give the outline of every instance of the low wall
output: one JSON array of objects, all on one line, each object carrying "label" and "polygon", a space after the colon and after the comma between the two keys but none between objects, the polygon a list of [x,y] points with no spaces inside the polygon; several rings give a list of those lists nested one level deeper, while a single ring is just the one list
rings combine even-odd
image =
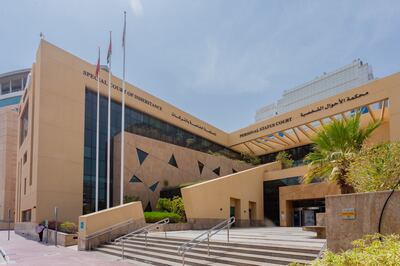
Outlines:
[{"label": "low wall", "polygon": [[[24,237],[32,240],[39,241],[39,237],[37,231],[36,233],[36,228],[37,224],[33,223],[24,222],[22,223],[15,223],[15,233]],[[68,234],[61,232],[57,232],[57,245],[63,246],[67,247],[68,246],[76,245],[78,241],[78,234]],[[56,230],[49,230],[45,229],[43,233],[43,242],[51,244],[55,244],[55,236]]]},{"label": "low wall", "polygon": [[141,202],[138,201],[111,208],[86,215],[79,216],[78,250],[88,250],[132,231],[141,227],[145,226],[145,222],[143,210]]},{"label": "low wall", "polygon": [[[61,232],[57,232],[57,245],[63,246],[66,247],[70,246],[77,245],[78,241],[78,235],[76,234],[68,234]],[[55,242],[55,235],[56,231],[52,230],[48,230],[49,235],[48,236],[48,241],[47,238],[47,230],[45,230],[43,234],[43,240],[49,243],[50,244],[54,244]]]},{"label": "low wall", "polygon": [[[337,252],[342,250],[346,250],[352,247],[351,242],[362,237],[367,234],[373,234],[378,232],[378,227],[380,215],[384,204],[391,191],[380,191],[382,192],[360,193],[331,196],[326,197],[326,214],[327,236],[328,249]],[[387,203],[382,219],[382,234],[388,234],[395,233],[400,235],[400,191],[396,191]]]},{"label": "low wall", "polygon": [[[8,230],[9,228],[9,223],[7,222],[1,222],[0,220],[0,231],[3,230]],[[14,230],[14,223],[12,223],[14,222],[10,223],[10,229],[13,230]]]},{"label": "low wall", "polygon": [[209,228],[233,215],[235,216],[238,225],[262,224],[264,222],[263,199],[263,184],[265,171],[277,168],[277,163],[266,164],[246,170],[233,174],[189,186],[181,189],[183,199],[187,218],[189,223],[193,223],[194,229],[200,229]]},{"label": "low wall", "polygon": [[294,167],[282,169],[276,169],[265,172],[264,177],[264,181],[268,181],[298,176],[303,176],[307,173],[308,169],[308,166],[297,166],[299,167]]},{"label": "low wall", "polygon": [[36,228],[37,224],[36,223],[26,222],[15,223],[14,229],[15,233],[29,239],[37,240],[38,242],[39,238],[39,237],[37,233],[36,232]]}]

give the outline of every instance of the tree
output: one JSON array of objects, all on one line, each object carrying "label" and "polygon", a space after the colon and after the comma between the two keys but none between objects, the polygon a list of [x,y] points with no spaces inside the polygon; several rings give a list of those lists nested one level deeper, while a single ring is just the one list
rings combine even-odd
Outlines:
[{"label": "tree", "polygon": [[378,144],[371,147],[363,149],[357,157],[350,164],[348,172],[348,182],[354,187],[357,192],[363,192],[374,191],[389,190],[395,188],[400,181],[400,142],[394,142],[392,143],[388,143]]},{"label": "tree", "polygon": [[371,122],[364,128],[360,127],[361,112],[356,112],[353,116],[347,119],[335,120],[328,124],[323,126],[322,130],[319,131],[313,139],[314,144],[313,151],[307,155],[305,159],[309,167],[308,172],[303,179],[304,183],[311,183],[314,179],[324,180],[328,180],[332,182],[336,182],[340,187],[342,194],[355,192],[353,188],[347,181],[348,167],[355,157],[360,151],[365,141],[380,124],[381,121]]}]

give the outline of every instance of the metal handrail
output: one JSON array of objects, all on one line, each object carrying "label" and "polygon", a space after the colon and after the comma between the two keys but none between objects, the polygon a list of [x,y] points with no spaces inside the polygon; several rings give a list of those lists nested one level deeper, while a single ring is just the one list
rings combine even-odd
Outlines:
[{"label": "metal handrail", "polygon": [[125,226],[133,223],[134,221],[133,219],[129,219],[129,220],[124,221],[115,225],[110,226],[104,229],[102,229],[91,234],[87,236],[83,237],[83,240],[90,240],[100,235],[103,235],[107,233],[110,233],[115,230]]},{"label": "metal handrail", "polygon": [[327,248],[327,242],[326,240],[323,246],[322,246],[318,254],[316,259],[320,259],[322,256],[322,255]]},{"label": "metal handrail", "polygon": [[[235,217],[232,216],[224,221],[219,223],[210,229],[204,232],[193,239],[181,245],[178,249],[178,255],[182,255],[182,265],[185,265],[185,253],[187,252],[198,245],[206,240],[207,240],[207,246],[208,248],[207,253],[208,257],[210,253],[210,237],[216,234],[222,230],[226,228],[227,228],[227,241],[229,244],[229,229],[232,224],[236,221]],[[207,235],[207,237],[203,236]],[[205,237],[202,239],[200,238]]]},{"label": "metal handrail", "polygon": [[121,228],[128,226],[129,226],[134,223],[134,220],[133,219],[129,219],[129,220],[124,221],[115,225],[110,226],[106,228],[99,230],[87,236],[80,238],[83,240],[88,241],[88,244],[87,244],[90,251],[92,249],[92,245],[91,240],[97,237],[102,236],[108,234],[107,242],[110,241],[111,241],[113,231],[118,230]]},{"label": "metal handrail", "polygon": [[[147,234],[151,231],[156,227],[167,224],[170,222],[169,217],[164,219],[157,222],[138,229],[130,233],[120,237],[116,238],[113,242],[118,245],[122,245],[121,254],[122,259],[124,259],[124,250],[125,242],[143,233],[145,234],[145,245],[147,248]],[[165,238],[167,238],[167,235],[166,230],[164,230]]]}]

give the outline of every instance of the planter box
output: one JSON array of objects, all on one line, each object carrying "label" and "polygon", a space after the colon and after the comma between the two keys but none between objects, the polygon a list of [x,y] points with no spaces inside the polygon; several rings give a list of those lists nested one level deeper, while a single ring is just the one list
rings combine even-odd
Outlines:
[{"label": "planter box", "polygon": [[[391,191],[383,191],[379,192],[359,193],[330,196],[326,196],[326,214],[327,238],[328,248],[335,252],[351,248],[351,242],[364,236],[364,235],[377,233],[381,212],[384,204]],[[388,202],[382,217],[382,234],[400,233],[400,213],[399,209],[400,203],[400,191],[395,191]]]},{"label": "planter box", "polygon": [[[15,233],[32,240],[39,241],[39,237],[37,233],[36,232],[36,228],[37,224],[33,223],[16,223],[15,226]],[[78,235],[76,234],[68,234],[60,232],[58,232],[57,235],[57,243],[58,245],[67,247],[68,246],[77,245],[78,241]],[[55,242],[55,231],[50,229],[48,231],[48,240],[47,237],[47,229],[45,229],[43,233],[43,242],[45,243],[54,244]]]},{"label": "planter box", "polygon": [[[70,246],[77,245],[78,241],[78,234],[69,234],[61,232],[57,232],[57,245],[63,246],[65,247]],[[49,235],[48,242],[50,244],[54,244],[55,242],[55,235],[56,231],[49,229],[48,231]],[[43,241],[46,242],[47,240],[47,231],[46,229],[43,233]]]}]

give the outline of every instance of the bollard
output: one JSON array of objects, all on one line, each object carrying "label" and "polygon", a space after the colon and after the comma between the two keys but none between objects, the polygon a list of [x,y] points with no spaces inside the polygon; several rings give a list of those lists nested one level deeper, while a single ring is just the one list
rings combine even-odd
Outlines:
[{"label": "bollard", "polygon": [[122,259],[124,259],[124,240],[122,239],[121,243],[122,241]]},{"label": "bollard", "polygon": [[50,243],[49,242],[49,230],[48,225],[48,221],[46,218],[45,222],[46,234],[46,244]]},{"label": "bollard", "polygon": [[207,254],[209,257],[210,253],[210,233],[208,233],[207,240],[208,249]]},{"label": "bollard", "polygon": [[58,221],[58,208],[56,207],[54,208],[55,222],[55,245],[57,248],[57,243],[58,227],[57,225]]},{"label": "bollard", "polygon": [[11,209],[8,209],[8,241],[10,241],[10,237],[11,223]]}]

